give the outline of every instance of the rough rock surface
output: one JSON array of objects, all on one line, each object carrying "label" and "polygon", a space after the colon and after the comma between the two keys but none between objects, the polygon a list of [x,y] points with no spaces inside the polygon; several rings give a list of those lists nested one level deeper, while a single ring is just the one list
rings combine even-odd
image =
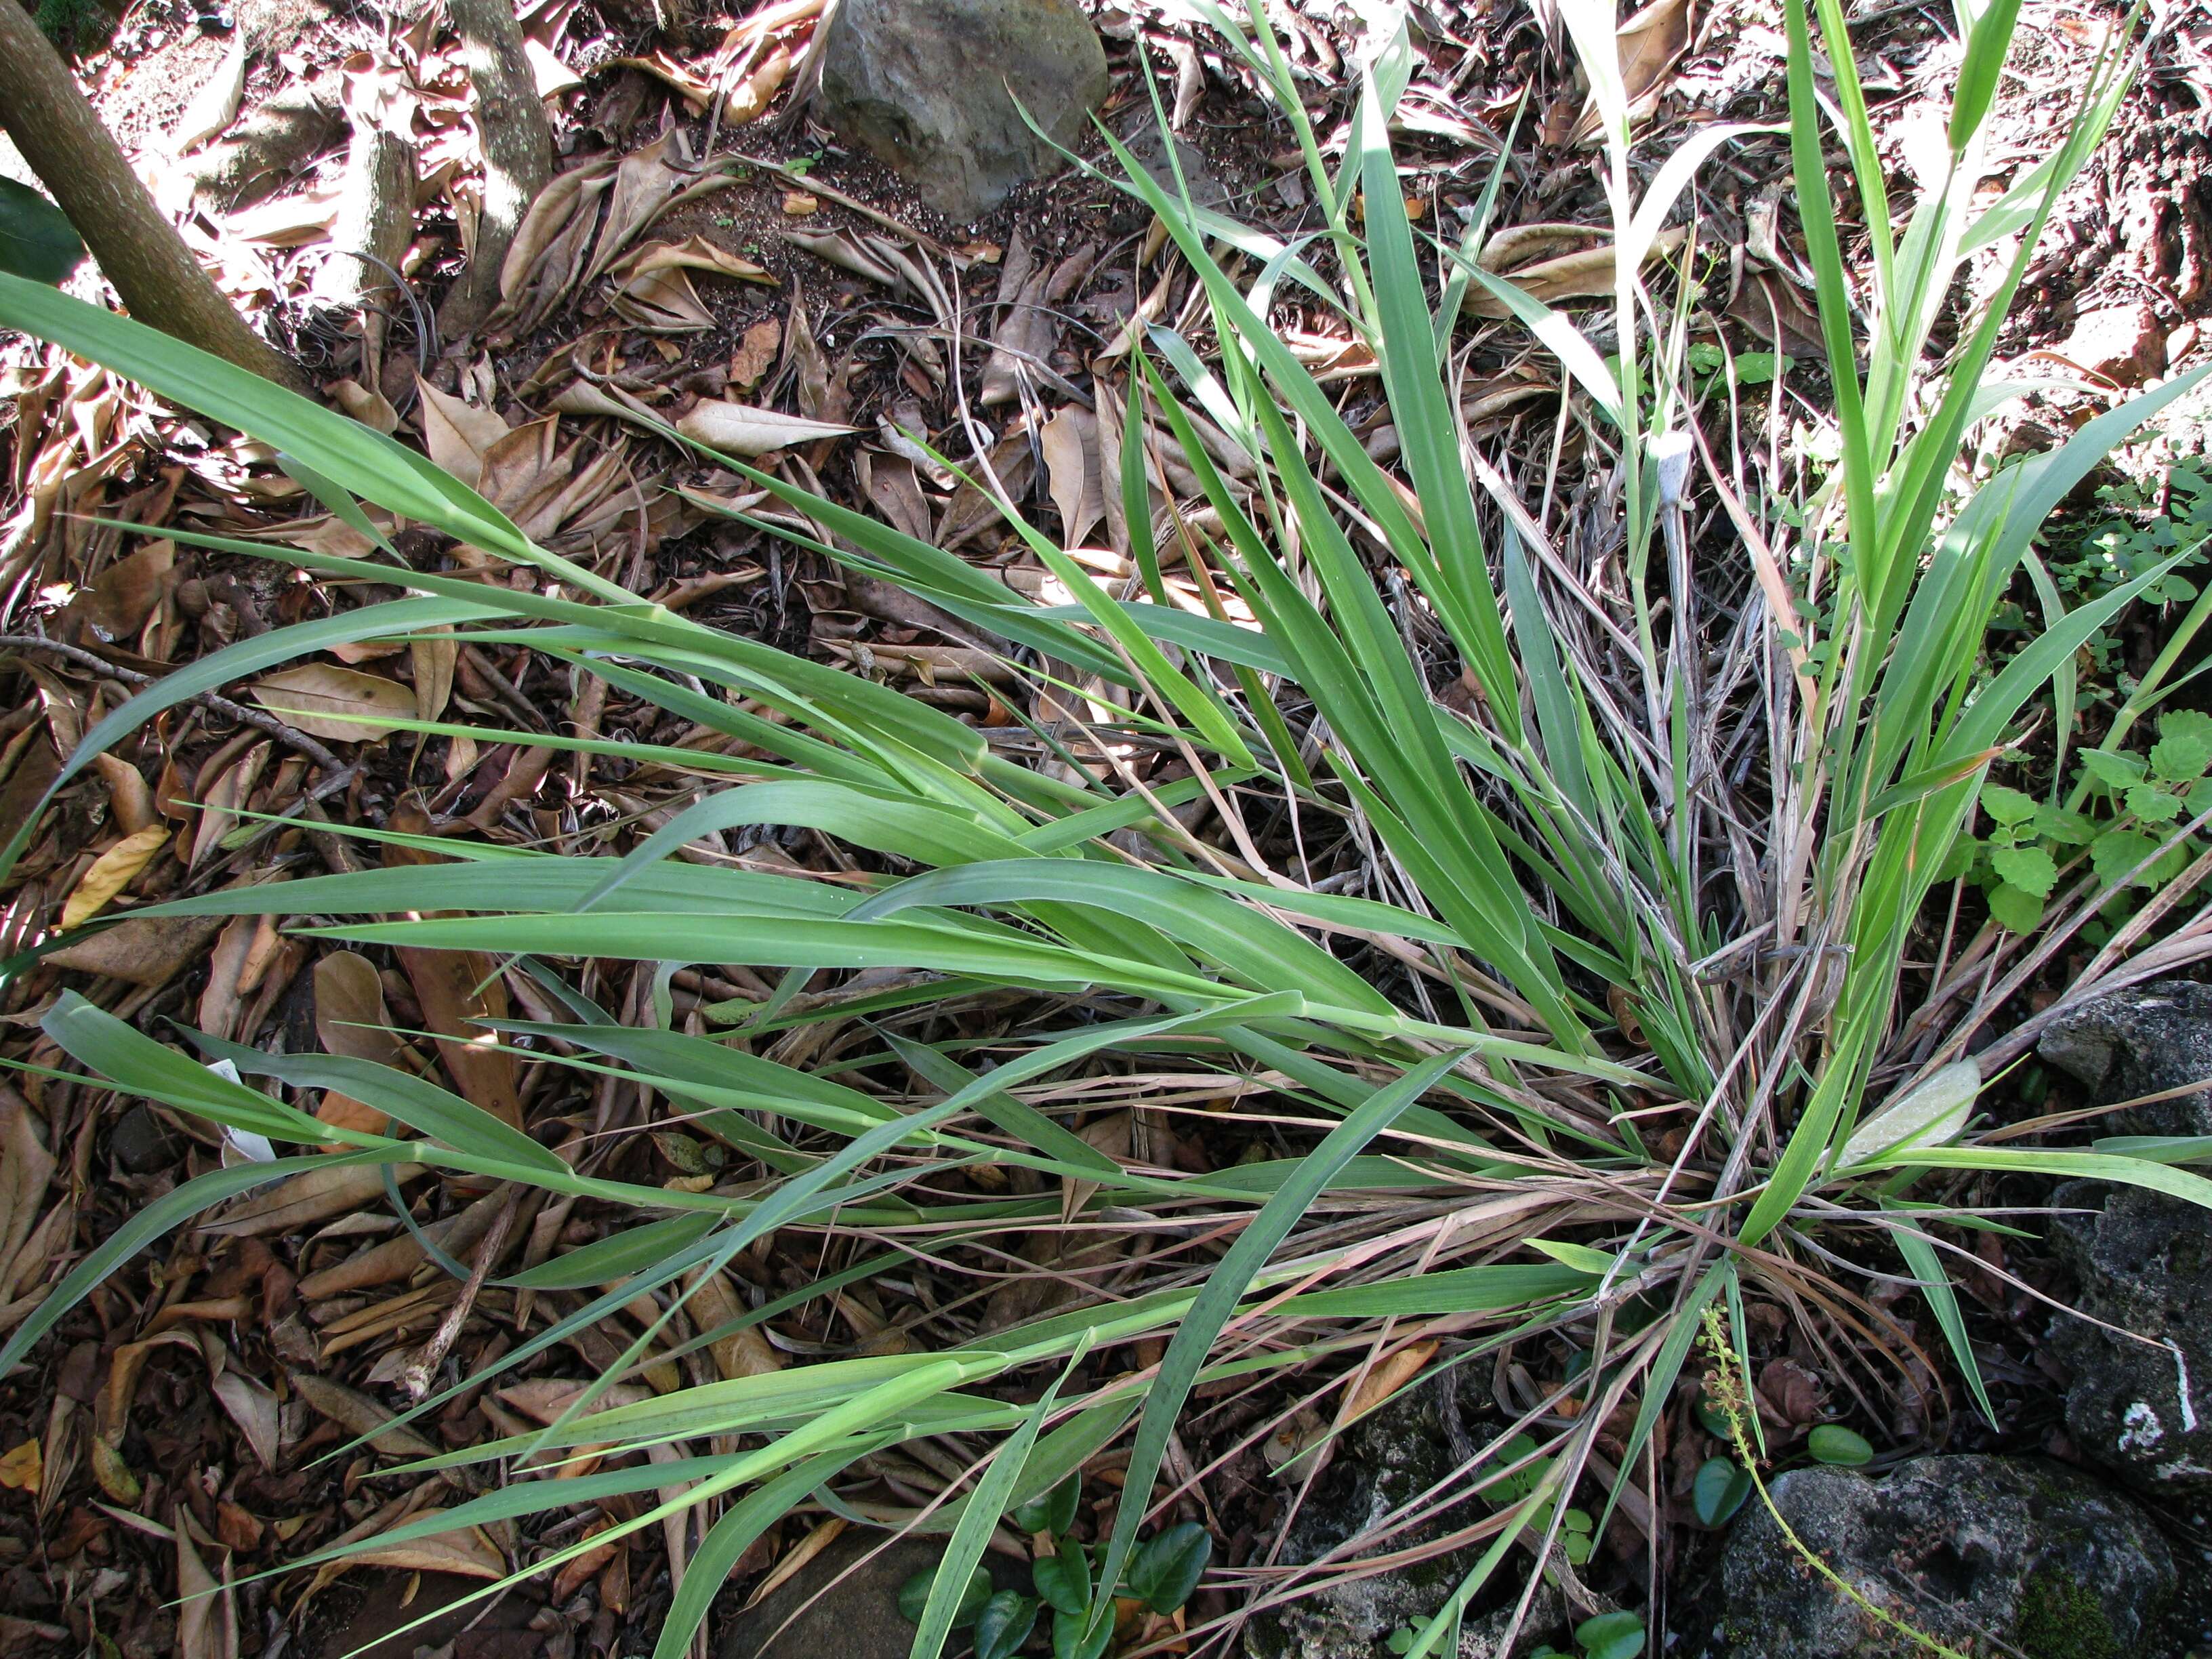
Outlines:
[{"label": "rough rock surface", "polygon": [[[2029,1659],[2131,1659],[2153,1653],[2158,1619],[2176,1589],[2176,1565],[2166,1544],[2140,1508],[2081,1473],[2044,1459],[1962,1455],[1916,1459],[1878,1480],[1849,1470],[1814,1467],[1788,1473],[1772,1482],[1776,1504],[1803,1543],[1875,1604],[1951,1646],[1978,1651],[2016,1651]],[[1722,1612],[1705,1654],[1733,1659],[1890,1659],[1911,1645],[1850,1603],[1792,1550],[1771,1516],[1754,1500],[1729,1536],[1721,1568]]]},{"label": "rough rock surface", "polygon": [[[1476,1416],[1487,1402],[1477,1394],[1455,1392],[1449,1373],[1401,1394],[1345,1431],[1286,1539],[1279,1559],[1286,1565],[1313,1563],[1420,1494],[1473,1456],[1496,1432]],[[1401,1625],[1420,1622],[1432,1614],[1482,1554],[1486,1543],[1476,1543],[1418,1564],[1336,1584],[1257,1615],[1247,1627],[1244,1650],[1249,1659],[1390,1659],[1388,1638]],[[1517,1656],[1566,1638],[1565,1610],[1556,1590],[1544,1585],[1510,1651]],[[1468,1498],[1418,1527],[1394,1533],[1376,1553],[1409,1550],[1477,1521],[1490,1511],[1479,1499]],[[1459,1659],[1508,1659],[1499,1643],[1511,1618],[1510,1606],[1493,1611],[1470,1613],[1463,1623]],[[1331,1558],[1332,1568],[1358,1559]],[[1522,1581],[1518,1573],[1506,1576],[1516,1590]]]},{"label": "rough rock surface", "polygon": [[834,131],[889,165],[915,186],[927,202],[956,220],[967,221],[998,204],[1016,185],[1053,170],[1060,157],[1024,120],[1022,109],[1057,143],[1073,149],[1088,131],[1088,118],[1109,90],[1108,66],[1098,33],[1073,0],[843,0],[829,30],[821,67],[821,113]]},{"label": "rough rock surface", "polygon": [[[2053,1205],[2092,1212],[2054,1218],[2048,1240],[2076,1282],[2069,1304],[2087,1317],[2057,1316],[2050,1328],[2050,1347],[2072,1374],[2066,1397],[2067,1425],[2081,1454],[2146,1490],[2193,1502],[2212,1499],[2212,1232],[2202,1211],[2185,1202],[2135,1188],[2073,1182],[2057,1190]],[[2167,1347],[2124,1338],[2092,1321],[2148,1337]]]},{"label": "rough rock surface", "polygon": [[2085,1005],[2054,1023],[2038,1041],[2040,1058],[2073,1075],[2099,1103],[2115,1103],[2176,1090],[2185,1091],[2171,1098],[2152,1102],[2102,1121],[2094,1133],[2212,1136],[2212,1088],[2188,1088],[2212,1079],[2212,986],[2182,981],[2164,981],[2124,989]]},{"label": "rough rock surface", "polygon": [[[2075,1280],[2069,1301],[2087,1318],[2057,1316],[2051,1327],[2051,1349],[2069,1370],[2067,1423],[2081,1453],[2144,1489],[2191,1503],[2212,1499],[2212,1246],[2203,1212],[2184,1202],[2137,1189],[2075,1182],[2059,1189],[2052,1200],[2058,1207],[2090,1212],[2055,1218],[2048,1241]],[[2125,989],[2087,1005],[2053,1025],[2038,1044],[2042,1058],[2075,1076],[2096,1104],[2113,1104],[2180,1091],[2111,1115],[2100,1133],[2212,1135],[2212,1090],[2190,1088],[2212,1079],[2212,986],[2172,980]],[[2150,1340],[2135,1341],[2093,1321]]]}]

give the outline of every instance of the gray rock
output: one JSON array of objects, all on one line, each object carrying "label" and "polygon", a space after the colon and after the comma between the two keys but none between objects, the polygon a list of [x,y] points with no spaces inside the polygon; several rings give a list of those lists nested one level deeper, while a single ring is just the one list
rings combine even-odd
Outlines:
[{"label": "gray rock", "polygon": [[[1776,1505],[1803,1543],[1874,1604],[1949,1645],[1975,1651],[2015,1651],[2031,1659],[2118,1659],[2151,1652],[2158,1620],[2178,1585],[2170,1549],[2142,1509],[2078,1471],[2043,1459],[1963,1455],[1915,1459],[1880,1480],[1848,1470],[1814,1467],[1785,1474],[1771,1483]],[[1727,1539],[1721,1569],[1722,1612],[1706,1653],[1734,1659],[1887,1659],[1914,1650],[1911,1644],[1845,1599],[1790,1546],[1771,1516],[1754,1500]]]},{"label": "gray rock", "polygon": [[[2184,981],[2166,981],[2125,988],[2087,1004],[2055,1022],[2038,1041],[2039,1055],[2075,1078],[2100,1103],[2114,1103],[2179,1089],[2212,1079],[2212,987]],[[2099,1122],[2094,1133],[2212,1136],[2212,1089],[2199,1089],[2130,1109]]]},{"label": "gray rock", "polygon": [[967,221],[998,204],[1017,185],[1054,170],[1060,162],[1054,148],[1029,127],[1015,101],[1058,143],[1073,149],[1087,132],[1090,112],[1103,101],[1110,84],[1103,48],[1095,28],[1073,0],[842,0],[825,41],[821,72],[821,113],[834,131],[899,172],[933,205],[953,219]]},{"label": "gray rock", "polygon": [[[948,1540],[943,1537],[911,1537],[891,1544],[864,1565],[855,1565],[886,1540],[881,1532],[848,1531],[761,1602],[732,1619],[715,1640],[720,1659],[908,1659],[916,1631],[897,1612],[897,1593],[909,1576],[937,1567]],[[994,1552],[987,1553],[984,1563],[999,1588],[1029,1589],[1027,1570]],[[947,1651],[958,1650],[957,1635]]]},{"label": "gray rock", "polygon": [[[2058,1189],[2054,1205],[2089,1213],[2055,1217],[2048,1242],[2075,1280],[2070,1303],[2086,1317],[2057,1316],[2050,1330],[2051,1351],[2071,1372],[2066,1402],[2068,1426],[2081,1454],[2142,1489],[2191,1503],[2212,1499],[2212,1256],[2204,1213],[2185,1202],[2137,1189],[2075,1182]],[[2038,1053],[2081,1082],[2095,1104],[2111,1105],[2182,1090],[2100,1119],[2097,1132],[2187,1136],[2212,1134],[2212,1090],[2189,1087],[2212,1078],[2212,986],[2171,980],[2123,989],[2069,1013],[2043,1035]]]},{"label": "gray rock", "polygon": [[[2060,1314],[2050,1328],[2050,1348],[2072,1374],[2066,1397],[2066,1423],[2081,1454],[2137,1486],[2186,1501],[2212,1500],[2212,1232],[2203,1212],[2185,1202],[2137,1188],[2070,1182],[2054,1194],[2054,1206],[2092,1212],[2055,1217],[2048,1237],[2055,1253],[2076,1279],[2070,1303],[2085,1318]],[[2163,1346],[2125,1338],[2104,1325],[2148,1337]]]},{"label": "gray rock", "polygon": [[[1455,1394],[1452,1373],[1403,1392],[1346,1430],[1285,1539],[1279,1559],[1289,1565],[1313,1563],[1424,1492],[1486,1444],[1496,1431],[1475,1419],[1486,1402],[1474,1393]],[[1486,1540],[1419,1562],[1327,1587],[1255,1615],[1245,1630],[1248,1659],[1389,1659],[1387,1639],[1401,1624],[1419,1625],[1434,1613],[1488,1547]],[[1395,1532],[1374,1553],[1413,1550],[1482,1519],[1491,1510],[1479,1499],[1469,1497],[1419,1526]],[[1564,1642],[1567,1635],[1565,1606],[1556,1589],[1543,1583],[1510,1653],[1527,1654],[1545,1641]],[[1509,1606],[1467,1616],[1458,1659],[1508,1659],[1502,1643],[1513,1609]],[[1517,1593],[1522,1581],[1518,1572],[1500,1573],[1499,1586]],[[1331,1556],[1331,1569],[1360,1558]]]}]

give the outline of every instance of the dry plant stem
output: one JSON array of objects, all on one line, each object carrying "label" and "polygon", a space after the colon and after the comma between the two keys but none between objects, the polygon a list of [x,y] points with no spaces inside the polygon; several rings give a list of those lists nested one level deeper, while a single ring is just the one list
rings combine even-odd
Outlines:
[{"label": "dry plant stem", "polygon": [[489,312],[500,297],[501,269],[513,240],[532,204],[553,175],[552,136],[526,52],[523,37],[509,0],[451,0],[450,15],[465,44],[465,59],[475,100],[474,121],[484,167],[483,202],[468,270],[439,318],[441,333],[451,336],[465,332]]},{"label": "dry plant stem", "polygon": [[74,225],[131,313],[142,321],[286,387],[307,389],[297,367],[258,335],[223,295],[155,203],[80,90],[70,69],[18,0],[0,3],[0,124]]},{"label": "dry plant stem", "polygon": [[1970,1659],[1874,1603],[1802,1540],[1775,1504],[1762,1475],[1745,1425],[1749,1398],[1719,1309],[1710,1306],[1704,1311],[1705,1343],[1715,1363],[1709,1378],[1709,1392],[1729,1425],[1729,1437],[1741,1464],[1790,1547],[1851,1603],[1920,1649],[1945,1659]]},{"label": "dry plant stem", "polygon": [[[264,732],[308,757],[319,766],[331,771],[343,769],[343,763],[321,743],[263,711],[246,707],[213,693],[199,693],[190,700],[222,715]],[[156,677],[118,665],[85,648],[29,635],[0,635],[0,650],[32,650],[54,655],[127,684],[140,686],[154,684]]]}]

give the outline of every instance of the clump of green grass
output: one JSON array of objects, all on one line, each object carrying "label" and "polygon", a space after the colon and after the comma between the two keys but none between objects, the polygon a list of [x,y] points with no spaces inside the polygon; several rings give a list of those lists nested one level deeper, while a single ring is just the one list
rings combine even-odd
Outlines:
[{"label": "clump of green grass", "polygon": [[[620,1309],[658,1310],[617,1364],[549,1428],[458,1449],[410,1467],[496,1468],[507,1482],[380,1536],[676,1489],[532,1570],[690,1511],[698,1528],[655,1658],[685,1651],[731,1565],[775,1522],[871,1454],[920,1436],[984,1449],[913,1524],[949,1532],[951,1567],[923,1608],[918,1655],[944,1642],[998,1516],[1055,1492],[1102,1449],[1126,1439],[1124,1498],[1085,1548],[1093,1583],[1120,1585],[1188,1478],[1164,1473],[1194,1390],[1304,1377],[1340,1427],[1361,1378],[1417,1331],[1449,1345],[1438,1364],[1492,1359],[1565,1334],[1587,1364],[1544,1386],[1433,1501],[1490,1492],[1483,1548],[1408,1656],[1455,1648],[1457,1622],[1510,1559],[1523,1609],[1539,1575],[1591,1559],[1710,1313],[1747,1352],[1747,1303],[1804,1306],[1807,1291],[1902,1370],[1910,1345],[1838,1264],[1838,1246],[1881,1238],[1902,1251],[1968,1394],[1988,1408],[1942,1254],[1954,1248],[1917,1191],[1935,1177],[1999,1170],[2120,1181],[2211,1202],[2212,1184],[2176,1159],[1984,1142],[1970,1131],[1973,1063],[1924,1058],[1899,1005],[1923,909],[2028,700],[2171,567],[2148,568],[2071,609],[1984,672],[1995,611],[2046,514],[2179,381],[2012,464],[1952,504],[2001,319],[2057,194],[2108,125],[2127,81],[2117,58],[2100,65],[2064,148],[1978,206],[1990,110],[2014,9],[1969,18],[1947,183],[1896,201],[1876,150],[1835,0],[1788,6],[1792,161],[1826,346],[1838,460],[1832,475],[1763,517],[1698,465],[1690,410],[1709,368],[1685,346],[1695,270],[1647,283],[1644,255],[1699,168],[1749,129],[1708,128],[1638,190],[1610,8],[1563,4],[1599,112],[1602,180],[1619,255],[1608,358],[1565,315],[1480,266],[1480,219],[1462,247],[1416,239],[1388,139],[1403,58],[1369,65],[1351,143],[1340,164],[1310,128],[1288,62],[1256,9],[1249,31],[1198,0],[1296,131],[1327,225],[1313,242],[1285,247],[1152,181],[1133,164],[1123,185],[1158,214],[1201,291],[1214,359],[1155,328],[1129,375],[1121,474],[1136,576],[1109,589],[1008,505],[1008,521],[1057,591],[1047,603],[786,479],[732,462],[783,509],[763,522],[791,541],[909,591],[1016,647],[1009,665],[1060,710],[1018,748],[872,682],[641,603],[616,583],[534,544],[496,509],[421,455],[131,323],[1,282],[0,318],[252,434],[380,551],[355,560],[168,532],[413,594],[245,641],[192,665],[87,735],[54,789],[131,730],[195,692],[304,653],[448,629],[526,646],[732,741],[702,752],[475,729],[477,738],[683,763],[724,775],[618,860],[568,858],[374,831],[449,861],[233,889],[161,907],[169,915],[283,915],[319,938],[490,954],[535,975],[572,1017],[501,1027],[583,1080],[616,1073],[657,1092],[726,1149],[714,1191],[656,1188],[573,1164],[428,1079],[323,1054],[278,1054],[199,1038],[243,1082],[65,995],[43,1028],[77,1066],[129,1093],[309,1152],[187,1181],[150,1206],[55,1288],[0,1352],[12,1364],[131,1251],[212,1204],[335,1158],[410,1163],[634,1211],[610,1237],[526,1270],[515,1287],[588,1293],[572,1311],[466,1380],[475,1387]],[[778,1230],[865,1237],[854,1276],[1073,1222],[1143,1226],[1164,1243],[1111,1297],[923,1352],[823,1360],[604,1407],[605,1387],[648,1358],[690,1351],[769,1315],[678,1337],[692,1287]],[[1466,294],[1492,294],[1559,364],[1600,507],[1545,521],[1462,429],[1455,330]],[[1147,1079],[1261,1097],[1294,1152],[1202,1175],[1102,1152],[1066,1121],[1060,1082],[1097,1108],[1146,1109]],[[768,969],[779,986],[726,1039],[623,1025],[563,965],[595,959]],[[1402,472],[1385,472],[1269,321],[1273,295],[1333,307],[1373,350],[1402,447]],[[1015,1039],[983,1045],[879,1028],[833,1075],[778,1064],[757,1039],[825,1018],[916,1018],[945,998],[1005,991],[1056,1012]],[[843,849],[854,878],[670,863],[678,848],[735,826],[801,827]],[[409,567],[360,502],[442,532],[543,580],[533,589]],[[2007,276],[1944,363],[1929,354],[1960,263],[2015,238]],[[1832,69],[1834,117],[1869,269],[1848,272],[1831,202],[1816,51]],[[893,965],[921,976],[865,1004],[794,1000],[815,975]],[[1692,571],[1692,507],[1710,501],[1733,526],[1740,551],[1723,580]],[[319,1122],[286,1097],[331,1089],[387,1114],[389,1133]],[[1309,849],[1370,848],[1370,887],[1352,895],[1312,875]],[[1146,456],[1177,454],[1204,514],[1155,502]],[[1110,1596],[1069,1615],[1077,1650],[1104,1647]],[[1141,1341],[1158,1357],[1134,1369],[1085,1367],[1087,1355]],[[1025,1187],[968,1182],[973,1171],[1026,1170]],[[1378,563],[1410,596],[1398,612],[1380,592]],[[1625,1425],[1625,1455],[1599,1455],[1606,1425]]]}]

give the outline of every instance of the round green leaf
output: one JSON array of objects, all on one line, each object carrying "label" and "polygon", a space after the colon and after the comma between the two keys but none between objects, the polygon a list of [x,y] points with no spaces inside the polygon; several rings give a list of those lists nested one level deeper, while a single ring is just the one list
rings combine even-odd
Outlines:
[{"label": "round green leaf", "polygon": [[1588,1659],[1633,1659],[1644,1650],[1647,1634],[1641,1619],[1634,1613],[1624,1611],[1600,1615],[1577,1626],[1575,1638]]},{"label": "round green leaf", "polygon": [[1033,1582],[1040,1597],[1058,1612],[1075,1615],[1083,1614],[1089,1607],[1091,1598],[1091,1577],[1088,1559],[1081,1547],[1069,1543],[1054,1555],[1038,1557],[1032,1564]]},{"label": "round green leaf", "polygon": [[85,256],[85,246],[64,212],[42,194],[14,179],[0,176],[0,271],[55,286],[66,278]]},{"label": "round green leaf", "polygon": [[1071,1613],[1055,1610],[1053,1632],[1053,1659],[1101,1659],[1115,1632],[1112,1618],[1103,1619],[1095,1631],[1090,1631],[1086,1640],[1087,1613]]},{"label": "round green leaf", "polygon": [[1037,1602],[1014,1591],[1006,1590],[992,1595],[975,1623],[975,1659],[1011,1659],[1029,1639],[1039,1612]]},{"label": "round green leaf", "polygon": [[1748,1497],[1753,1486],[1749,1474],[1728,1457],[1713,1457],[1701,1465],[1693,1481],[1692,1506],[1702,1524],[1716,1528],[1730,1519]]},{"label": "round green leaf", "polygon": [[1078,1509],[1080,1489],[1080,1474],[1073,1474],[1043,1495],[1014,1507],[1010,1515],[1018,1528],[1026,1534],[1050,1533],[1055,1534],[1065,1533],[1073,1526]]},{"label": "round green leaf", "polygon": [[1200,1523],[1187,1522],[1163,1530],[1138,1551],[1127,1574],[1127,1587],[1152,1610],[1164,1615],[1182,1606],[1191,1595],[1211,1556],[1212,1538]]},{"label": "round green leaf", "polygon": [[[919,1625],[937,1575],[937,1569],[927,1569],[912,1575],[902,1584],[897,1598],[897,1611],[908,1622]],[[978,1566],[963,1593],[954,1616],[953,1628],[963,1628],[976,1623],[994,1591],[988,1571]]]},{"label": "round green leaf", "polygon": [[1858,1433],[1837,1425],[1823,1425],[1812,1430],[1808,1444],[1808,1454],[1817,1462],[1834,1466],[1856,1467],[1869,1463],[1874,1454],[1870,1443]]}]

